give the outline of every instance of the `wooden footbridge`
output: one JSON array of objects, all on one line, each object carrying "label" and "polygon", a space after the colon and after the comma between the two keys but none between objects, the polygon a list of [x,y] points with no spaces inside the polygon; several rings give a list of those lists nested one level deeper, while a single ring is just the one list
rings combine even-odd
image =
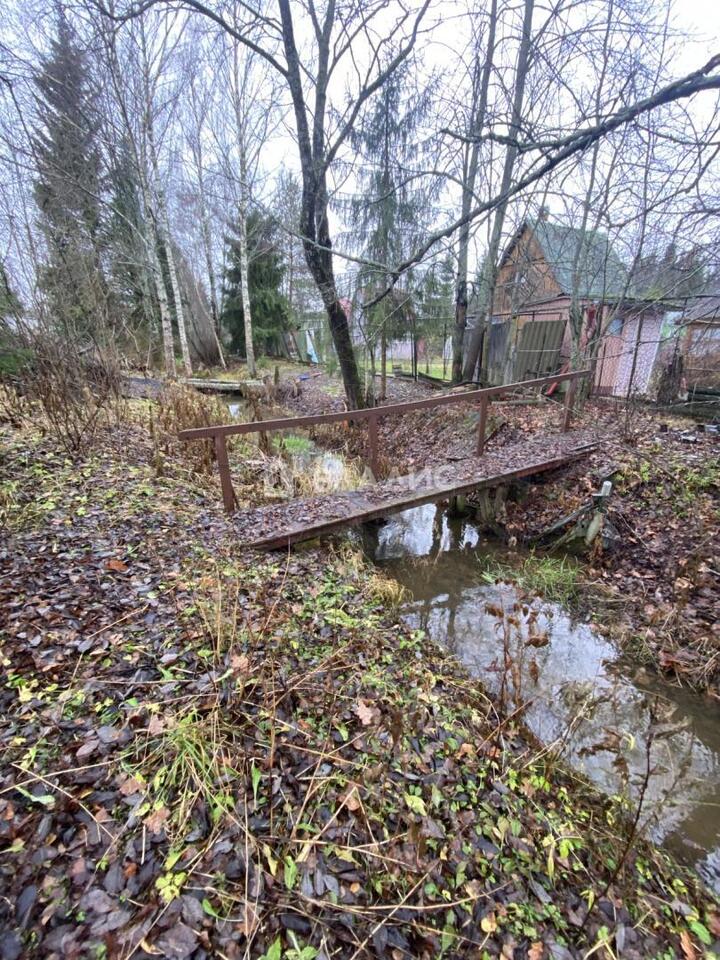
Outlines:
[{"label": "wooden footbridge", "polygon": [[[475,456],[370,484],[357,490],[299,499],[244,511],[241,516],[243,545],[272,549],[324,535],[344,527],[382,517],[416,506],[465,494],[478,489],[498,486],[519,478],[548,471],[587,454],[596,444],[588,432],[569,432],[576,385],[589,372],[585,370],[465,392],[455,392],[412,401],[358,410],[212,426],[181,431],[179,437],[183,440],[211,440],[214,444],[225,510],[230,513],[235,512],[236,502],[227,454],[227,437],[240,434],[307,428],[318,424],[344,422],[355,424],[368,423],[367,461],[375,477],[379,471],[378,422],[380,418],[400,415],[422,409],[462,403],[479,403],[479,412]],[[567,382],[562,430],[559,435],[540,434],[519,443],[506,445],[490,452],[485,452],[488,411],[491,400],[523,390],[551,387],[563,381]]]}]

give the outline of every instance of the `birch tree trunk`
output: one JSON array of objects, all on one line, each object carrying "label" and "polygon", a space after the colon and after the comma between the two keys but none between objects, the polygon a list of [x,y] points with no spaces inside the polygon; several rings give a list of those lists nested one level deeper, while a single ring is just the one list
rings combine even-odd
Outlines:
[{"label": "birch tree trunk", "polygon": [[245,339],[246,359],[249,376],[254,379],[257,375],[253,339],[253,329],[248,280],[248,255],[247,226],[249,194],[247,155],[247,126],[248,118],[244,100],[244,78],[241,77],[237,41],[233,46],[233,78],[234,82],[232,90],[240,171],[238,242],[238,252],[240,267],[240,280]]},{"label": "birch tree trunk", "polygon": [[158,237],[165,252],[172,296],[175,307],[175,313],[185,374],[188,378],[193,375],[192,364],[189,349],[183,308],[170,236],[168,211],[163,189],[160,181],[159,166],[151,122],[148,126],[148,143],[155,187],[155,195],[157,199],[157,216],[156,221]]},{"label": "birch tree trunk", "polygon": [[180,343],[184,369],[187,377],[192,377],[193,371],[186,330],[184,313],[172,246],[169,235],[168,225],[166,219],[164,243],[172,293],[174,302]]},{"label": "birch tree trunk", "polygon": [[257,374],[253,340],[253,330],[248,280],[247,210],[247,194],[246,185],[247,171],[243,152],[241,159],[241,174],[239,219],[238,242],[241,279],[241,294],[243,313],[245,339],[246,357],[248,372],[251,378],[255,378]]},{"label": "birch tree trunk", "polygon": [[166,373],[172,379],[176,379],[176,373],[174,351],[174,344],[172,324],[162,272],[156,250],[154,248],[151,255],[160,312]]},{"label": "birch tree trunk", "polygon": [[[157,147],[155,139],[153,98],[154,86],[151,77],[150,61],[144,25],[140,20],[140,39],[143,58],[143,130],[145,142],[143,152],[143,168],[149,163],[150,176],[143,184],[146,208],[153,213],[154,234],[156,242],[153,251],[153,258],[157,266],[156,284],[160,306],[163,330],[167,321],[163,309],[169,315],[168,300],[157,251],[159,242],[165,251],[172,293],[175,304],[176,317],[183,360],[186,376],[193,376],[184,317],[173,253],[171,247],[169,231],[169,220],[166,202],[160,176]],[[173,354],[173,376],[175,376],[175,367]],[[165,346],[167,366],[167,342]]]},{"label": "birch tree trunk", "polygon": [[203,170],[202,131],[198,131],[197,144],[193,145],[197,170],[201,225],[201,232],[207,272],[213,333],[218,352],[218,360],[223,369],[227,368],[220,337],[220,316],[218,308],[215,271],[213,263],[210,224],[207,208],[205,180]]}]

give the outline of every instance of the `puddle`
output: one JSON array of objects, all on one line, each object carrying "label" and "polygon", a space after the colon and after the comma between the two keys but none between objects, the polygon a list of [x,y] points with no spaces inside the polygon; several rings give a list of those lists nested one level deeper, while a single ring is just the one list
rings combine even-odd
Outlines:
[{"label": "puddle", "polygon": [[[325,450],[315,444],[305,431],[275,431],[271,434],[272,450],[277,455],[266,477],[268,497],[275,497],[280,493],[287,497],[323,494],[340,490],[353,489],[359,485],[360,477],[357,468],[340,454]],[[227,399],[227,407],[232,418],[239,421],[249,420],[251,413],[248,403],[238,394]]]},{"label": "puddle", "polygon": [[[611,795],[621,791],[626,778],[636,796],[647,766],[645,733],[654,709],[662,736],[655,738],[649,758],[652,772],[641,819],[649,835],[696,868],[709,885],[720,891],[720,705],[698,695],[673,687],[647,672],[618,663],[616,648],[593,626],[572,619],[559,605],[537,600],[522,611],[514,587],[483,582],[481,558],[496,550],[469,520],[449,518],[446,511],[432,504],[397,515],[380,527],[369,526],[364,530],[365,548],[373,559],[410,591],[414,599],[406,604],[402,615],[410,625],[424,629],[430,638],[449,647],[489,689],[498,694],[504,679],[503,633],[507,631],[507,647],[518,666],[516,680],[521,698],[529,703],[524,718],[531,730],[547,745],[563,739],[565,759]],[[511,700],[515,692],[512,678],[504,682]],[[514,612],[519,624],[508,627],[507,614]],[[504,618],[488,610],[488,606],[505,610]]]}]

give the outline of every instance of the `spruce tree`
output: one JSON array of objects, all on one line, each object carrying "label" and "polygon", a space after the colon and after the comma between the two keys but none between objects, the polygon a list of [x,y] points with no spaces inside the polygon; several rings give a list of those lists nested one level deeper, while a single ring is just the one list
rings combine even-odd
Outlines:
[{"label": "spruce tree", "polygon": [[282,257],[283,273],[282,291],[288,302],[291,324],[295,327],[309,323],[318,331],[325,329],[325,316],[322,301],[306,262],[301,238],[301,219],[302,187],[300,181],[292,171],[282,168],[279,175],[274,201],[274,213],[278,228],[278,242]]},{"label": "spruce tree", "polygon": [[114,307],[123,323],[128,322],[133,328],[144,327],[149,329],[156,313],[156,302],[152,293],[153,280],[148,263],[148,230],[142,210],[142,190],[132,152],[127,141],[123,140],[117,150],[110,173],[112,195],[111,212],[107,228],[107,245],[109,252],[109,268]]},{"label": "spruce tree", "polygon": [[[360,188],[359,195],[351,204],[352,220],[361,237],[360,250],[366,258],[384,264],[398,263],[413,246],[420,234],[419,224],[423,222],[423,208],[427,199],[410,182],[407,175],[407,166],[410,159],[410,145],[415,139],[418,128],[429,107],[428,90],[413,95],[410,88],[409,66],[405,65],[393,72],[371,104],[350,139],[360,154],[358,178]],[[374,308],[368,319],[370,347],[372,353],[376,339],[380,341],[381,365],[380,397],[385,396],[387,340],[395,331],[394,319],[398,317],[398,303],[396,297],[387,297]],[[362,268],[359,281],[370,299],[389,284],[389,274],[381,270]]]},{"label": "spruce tree", "polygon": [[426,271],[419,286],[417,297],[419,302],[418,332],[426,342],[426,372],[429,372],[430,352],[439,353],[443,362],[443,378],[447,373],[445,348],[448,337],[451,332],[454,318],[454,276],[455,270],[452,256],[448,253],[442,261],[434,262]]},{"label": "spruce tree", "polygon": [[35,199],[40,212],[40,223],[47,245],[47,262],[40,279],[48,301],[52,319],[69,338],[98,334],[106,318],[107,294],[102,264],[101,195],[101,161],[97,132],[98,128],[86,54],[62,7],[58,7],[57,32],[36,82],[36,98],[39,127],[34,139],[37,174],[35,186]]},{"label": "spruce tree", "polygon": [[[278,352],[283,334],[287,331],[289,317],[288,302],[282,291],[283,269],[281,253],[275,241],[271,223],[256,212],[252,212],[248,218],[248,290],[253,323],[253,335],[256,352]],[[223,302],[222,325],[229,332],[232,350],[246,356],[245,331],[242,294],[241,254],[237,228],[226,238],[227,251]]]}]

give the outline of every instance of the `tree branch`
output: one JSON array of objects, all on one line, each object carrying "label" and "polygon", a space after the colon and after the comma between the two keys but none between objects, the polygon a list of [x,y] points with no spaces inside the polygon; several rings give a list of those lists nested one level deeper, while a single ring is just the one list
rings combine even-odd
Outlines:
[{"label": "tree branch", "polygon": [[720,53],[709,60],[701,69],[670,83],[655,93],[620,111],[596,125],[555,141],[561,147],[543,163],[514,184],[506,191],[477,206],[445,228],[431,235],[425,243],[411,256],[391,271],[392,282],[388,288],[366,306],[371,307],[383,298],[404,272],[423,259],[427,252],[440,241],[450,237],[461,227],[520,193],[545,176],[573,155],[583,152],[596,141],[611,132],[631,122],[639,116],[666,104],[689,97],[703,90],[720,89],[720,75],[706,76],[720,65]]},{"label": "tree branch", "polygon": [[363,105],[385,82],[409,55],[414,47],[421,22],[432,0],[424,0],[415,20],[411,34],[406,44],[370,84],[361,89],[347,119],[336,136],[334,142],[327,152],[324,165],[326,171],[342,145],[347,138]]},{"label": "tree branch", "polygon": [[[182,5],[208,18],[236,40],[250,49],[268,62],[280,74],[287,79],[288,75],[287,69],[268,51],[235,28],[226,20],[199,0],[182,0]],[[104,5],[103,0],[91,0],[102,15],[117,23],[122,23],[141,16],[152,7],[164,4],[168,0],[143,0],[139,3],[133,4],[123,13],[115,14]],[[255,16],[258,23],[270,24],[276,30],[278,25],[273,21],[261,16],[246,3],[240,4]]]}]

